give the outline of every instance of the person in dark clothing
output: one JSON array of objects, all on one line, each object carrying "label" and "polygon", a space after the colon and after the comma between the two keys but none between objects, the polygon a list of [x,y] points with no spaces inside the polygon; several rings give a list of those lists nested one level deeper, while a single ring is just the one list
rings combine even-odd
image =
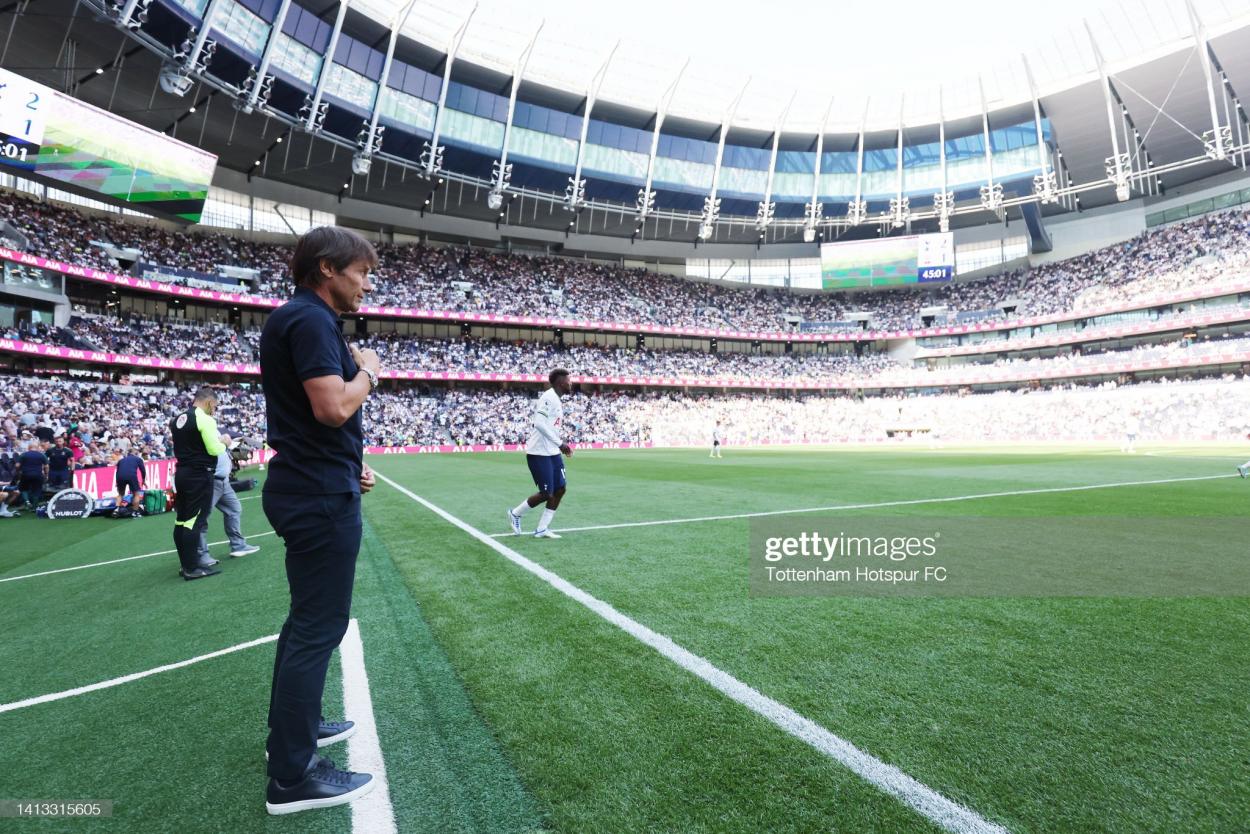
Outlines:
[{"label": "person in dark clothing", "polygon": [[18,477],[18,462],[19,456],[16,451],[10,451],[6,449],[0,449],[0,486],[15,485]]},{"label": "person in dark clothing", "polygon": [[0,448],[0,517],[11,517],[15,515],[9,508],[9,504],[18,504],[21,500],[21,493],[17,483],[18,475],[17,462],[19,457],[6,449]]},{"label": "person in dark clothing", "polygon": [[317,749],[350,736],[355,728],[351,722],[326,722],[320,711],[328,665],[348,626],[355,567],[362,535],[361,496],[374,486],[374,474],[363,461],[362,404],[378,383],[380,363],[376,352],[349,345],[343,336],[341,316],[358,310],[364,293],[373,289],[368,274],[378,261],[373,247],[356,233],[336,227],[318,227],[298,239],[290,266],[297,287],[292,299],[271,314],[261,334],[260,359],[270,445],[275,451],[263,492],[263,510],[286,547],[285,564],[291,598],[288,616],[280,631],[274,665],[269,716],[267,811],[275,815],[348,803],[370,792],[376,783],[370,774],[341,771]]},{"label": "person in dark clothing", "polygon": [[54,489],[60,489],[72,486],[72,473],[74,468],[73,453],[66,445],[64,436],[55,437],[54,446],[46,452],[49,463],[49,472],[48,485]]},{"label": "person in dark clothing", "polygon": [[117,504],[119,508],[129,503],[132,512],[137,512],[140,508],[143,497],[143,485],[145,477],[145,469],[143,459],[131,451],[118,462],[115,476],[116,482]]},{"label": "person in dark clothing", "polygon": [[39,441],[31,441],[28,445],[27,450],[19,457],[19,487],[24,503],[32,509],[42,501],[44,488],[48,473],[48,458],[40,449]]},{"label": "person in dark clothing", "polygon": [[198,546],[200,534],[206,527],[212,499],[213,479],[217,456],[224,450],[213,415],[217,405],[216,392],[210,387],[204,386],[197,391],[193,407],[175,416],[169,424],[177,466],[175,473],[176,513],[173,536],[180,563],[180,575],[188,581],[218,574],[219,570],[199,566]]}]

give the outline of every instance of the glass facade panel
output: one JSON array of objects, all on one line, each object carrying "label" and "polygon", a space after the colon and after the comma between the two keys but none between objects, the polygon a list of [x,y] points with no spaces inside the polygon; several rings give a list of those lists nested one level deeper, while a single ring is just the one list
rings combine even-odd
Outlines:
[{"label": "glass facade panel", "polygon": [[784,287],[788,284],[790,272],[790,263],[788,259],[761,259],[748,262],[749,270],[749,280],[752,285]]},{"label": "glass facade panel", "polygon": [[209,25],[245,49],[257,56],[262,53],[271,25],[234,0],[222,0],[216,7]]},{"label": "glass facade panel", "polygon": [[372,110],[378,84],[338,63],[332,62],[327,70],[328,74],[325,91],[349,103],[368,111]]},{"label": "glass facade panel", "polygon": [[448,108],[443,115],[442,135],[449,141],[482,149],[490,153],[497,153],[502,149],[504,125],[495,121]]},{"label": "glass facade panel", "polygon": [[958,187],[985,183],[987,179],[984,156],[976,156],[957,159],[947,158],[948,186],[953,189]]},{"label": "glass facade panel", "polygon": [[853,198],[856,192],[856,175],[853,168],[849,173],[822,173],[820,180],[820,199],[826,203],[826,212],[831,214],[829,202],[847,201]]},{"label": "glass facade panel", "polygon": [[234,230],[249,230],[251,222],[251,216],[249,196],[211,186],[200,221],[201,225]]},{"label": "glass facade panel", "polygon": [[792,259],[790,265],[790,285],[792,289],[821,289],[823,285],[819,258],[811,258],[807,259]]},{"label": "glass facade panel", "polygon": [[787,197],[801,199],[806,202],[811,199],[813,179],[813,171],[809,170],[805,173],[784,173],[779,170],[774,174],[773,192],[774,198]]},{"label": "glass facade panel", "polygon": [[208,4],[208,0],[173,0],[174,3],[195,15],[198,18],[202,19]]},{"label": "glass facade panel", "polygon": [[320,71],[323,59],[322,55],[287,35],[279,32],[271,58],[272,65],[310,86],[315,86],[317,75]]},{"label": "glass facade panel", "polygon": [[658,185],[663,185],[684,190],[710,191],[714,169],[714,165],[661,157],[656,157],[653,181]]},{"label": "glass facade panel", "polygon": [[984,135],[979,133],[969,136],[946,140],[946,153],[948,161],[967,159],[975,157],[984,157]]},{"label": "glass facade panel", "polygon": [[750,170],[739,168],[732,168],[723,166],[720,173],[720,178],[718,182],[718,193],[742,195],[754,198],[763,199],[767,184],[768,174],[767,170]]},{"label": "glass facade panel", "polygon": [[956,249],[956,274],[964,274],[988,268],[1017,259],[1027,257],[1029,253],[1028,237],[1020,236],[1009,239],[959,245]]},{"label": "glass facade panel", "polygon": [[648,153],[625,151],[588,143],[584,152],[583,167],[584,174],[593,174],[609,179],[641,185],[645,183],[648,160]]},{"label": "glass facade panel", "polygon": [[897,190],[897,172],[892,169],[873,171],[865,170],[862,179],[862,192],[865,198],[887,198],[896,194]]},{"label": "glass facade panel", "polygon": [[510,139],[509,154],[543,162],[547,162],[571,171],[576,167],[577,140],[548,134],[526,128],[519,127],[514,124]]},{"label": "glass facade panel", "polygon": [[302,234],[314,226],[334,225],[336,217],[332,214],[303,207],[263,200],[254,200],[248,195],[219,188],[211,187],[199,225],[242,231],[262,231],[286,234]]},{"label": "glass facade panel", "polygon": [[383,89],[379,109],[380,116],[402,127],[415,129],[424,133],[432,134],[436,111],[436,105],[389,87]]}]

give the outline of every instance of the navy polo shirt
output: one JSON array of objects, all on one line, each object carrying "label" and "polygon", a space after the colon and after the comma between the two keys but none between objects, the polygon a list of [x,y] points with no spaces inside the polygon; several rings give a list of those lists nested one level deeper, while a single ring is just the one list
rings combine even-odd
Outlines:
[{"label": "navy polo shirt", "polygon": [[145,467],[143,461],[140,457],[133,454],[129,454],[122,458],[118,463],[116,473],[116,479],[118,483],[125,481],[136,480],[139,476],[139,471]]},{"label": "navy polo shirt", "polygon": [[43,476],[43,467],[48,464],[48,459],[41,451],[29,450],[22,454],[19,460],[20,472],[23,477],[38,478]]},{"label": "navy polo shirt", "polygon": [[275,451],[264,490],[279,493],[328,494],[358,492],[363,463],[362,411],[358,410],[342,427],[334,428],[317,421],[302,382],[312,378],[334,375],[350,381],[360,372],[350,353],[338,315],[310,289],[299,287],[291,300],[270,314],[261,335],[260,354],[262,384],[266,402],[268,443]]}]

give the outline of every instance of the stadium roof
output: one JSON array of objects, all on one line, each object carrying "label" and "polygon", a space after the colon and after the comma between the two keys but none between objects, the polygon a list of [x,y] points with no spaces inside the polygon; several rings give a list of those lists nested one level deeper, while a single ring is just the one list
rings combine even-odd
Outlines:
[{"label": "stadium roof", "polygon": [[[458,58],[510,75],[524,49],[533,41],[524,79],[581,94],[611,55],[598,98],[644,110],[653,109],[680,73],[669,113],[691,119],[718,123],[745,85],[733,122],[736,126],[773,131],[793,95],[784,126],[788,132],[857,132],[866,107],[868,129],[895,129],[901,109],[906,125],[936,124],[941,106],[947,120],[981,113],[981,83],[990,110],[1032,100],[1021,56],[1027,57],[1040,92],[1047,95],[1098,75],[1087,24],[1111,67],[1140,63],[1154,52],[1169,51],[1194,33],[1184,0],[960,0],[956,4],[919,0],[892,0],[887,4],[808,1],[634,0],[630,3],[553,0],[477,0],[476,4],[441,0],[352,0],[352,6],[386,24],[408,13],[400,31],[415,40],[444,51],[467,20]],[[1195,10],[1212,35],[1250,22],[1248,0],[1193,0]]]},{"label": "stadium roof", "polygon": [[[1250,88],[1250,0],[1193,0],[1208,38],[1209,53],[1199,51],[1184,3],[1151,0],[1093,1],[1090,24],[1061,14],[1073,0],[1054,0],[1051,28],[1033,4],[957,30],[928,56],[889,64],[908,88],[891,92],[883,71],[879,87],[841,93],[844,38],[820,56],[809,83],[786,85],[752,63],[742,43],[700,47],[680,84],[662,130],[675,150],[657,152],[674,166],[712,168],[710,161],[682,163],[678,144],[714,153],[727,105],[749,73],[751,82],[727,133],[726,148],[747,152],[767,170],[773,141],[802,164],[788,171],[809,189],[817,146],[849,163],[852,184],[864,101],[871,103],[863,145],[877,160],[878,197],[868,192],[870,222],[849,225],[847,196],[823,197],[824,222],[851,236],[878,234],[883,189],[892,197],[901,98],[907,166],[918,164],[932,180],[938,135],[937,89],[941,87],[946,142],[969,142],[975,164],[983,132],[1002,131],[1027,141],[1006,151],[1025,160],[1005,187],[1010,201],[1033,202],[1034,108],[1019,49],[1027,50],[1047,134],[1045,147],[1063,185],[1079,189],[1082,209],[1116,202],[1107,174],[1110,108],[1133,179],[1131,196],[1139,197],[1244,167],[1250,152],[1250,124],[1237,96]],[[47,0],[9,6],[8,37],[0,65],[220,155],[221,167],[346,198],[555,233],[633,237],[642,225],[635,204],[639,182],[587,171],[588,202],[574,214],[560,210],[571,167],[545,166],[517,153],[517,171],[502,208],[486,200],[497,150],[443,136],[449,158],[438,179],[414,176],[426,134],[392,120],[370,176],[351,176],[352,156],[369,109],[334,103],[323,131],[298,128],[305,90],[281,80],[272,99],[249,113],[234,107],[256,62],[227,42],[184,99],[163,92],[157,78],[187,33],[191,0],[155,0],[143,32],[124,34],[99,0]],[[576,146],[591,79],[620,40],[593,108],[593,121],[649,142],[657,119],[656,100],[686,61],[685,54],[644,39],[646,28],[569,15],[545,21],[519,85],[519,101],[562,117],[562,128],[530,128],[530,136],[551,134],[564,152]],[[489,98],[500,135],[517,60],[539,28],[537,13],[524,16],[494,0],[481,0],[452,66],[451,86]],[[449,39],[469,16],[446,0],[413,0],[394,58],[441,85]],[[755,220],[763,195],[727,196],[713,242],[766,243],[803,241],[805,192],[774,193],[778,213],[765,238]],[[707,189],[700,183],[674,189],[656,179],[659,200],[642,233],[643,239],[694,242]],[[388,0],[351,0],[343,30],[380,64],[395,6]],[[957,213],[951,226],[981,225],[997,218],[977,202],[978,181],[955,191]],[[1214,94],[1228,154],[1208,160],[1203,146],[1213,122],[1209,96]],[[336,0],[296,0],[317,20],[327,35],[342,5]],[[932,185],[928,196],[912,197],[910,229],[934,229]],[[598,149],[616,157],[632,153],[605,132]],[[1075,195],[1040,207],[1047,215],[1076,209]],[[988,30],[1015,33],[973,54]],[[692,26],[683,10],[661,29],[670,32]],[[245,6],[274,10],[280,0],[239,0]],[[832,90],[836,107],[825,131],[820,130]],[[790,17],[815,29],[828,24],[796,13]],[[1094,45],[1103,55],[1109,84],[1099,74]],[[980,85],[985,87],[989,130],[982,119]],[[794,102],[778,133],[778,118],[793,93]],[[423,108],[437,112],[427,84]],[[768,5],[784,18],[785,0]],[[860,71],[878,72],[859,58]]]}]

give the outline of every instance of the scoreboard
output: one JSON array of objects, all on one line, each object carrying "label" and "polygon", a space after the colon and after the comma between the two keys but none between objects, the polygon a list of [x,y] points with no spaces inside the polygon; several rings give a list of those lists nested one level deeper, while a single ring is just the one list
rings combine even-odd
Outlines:
[{"label": "scoreboard", "polygon": [[43,140],[46,113],[50,103],[50,89],[0,68],[0,164],[33,172]]},{"label": "scoreboard", "polygon": [[948,281],[954,278],[954,245],[952,232],[830,243],[821,245],[821,276],[823,289],[849,289],[892,286]]},{"label": "scoreboard", "polygon": [[14,169],[36,179],[89,196],[130,204],[135,208],[190,222],[199,222],[218,157],[8,71],[0,68],[0,168]]}]

